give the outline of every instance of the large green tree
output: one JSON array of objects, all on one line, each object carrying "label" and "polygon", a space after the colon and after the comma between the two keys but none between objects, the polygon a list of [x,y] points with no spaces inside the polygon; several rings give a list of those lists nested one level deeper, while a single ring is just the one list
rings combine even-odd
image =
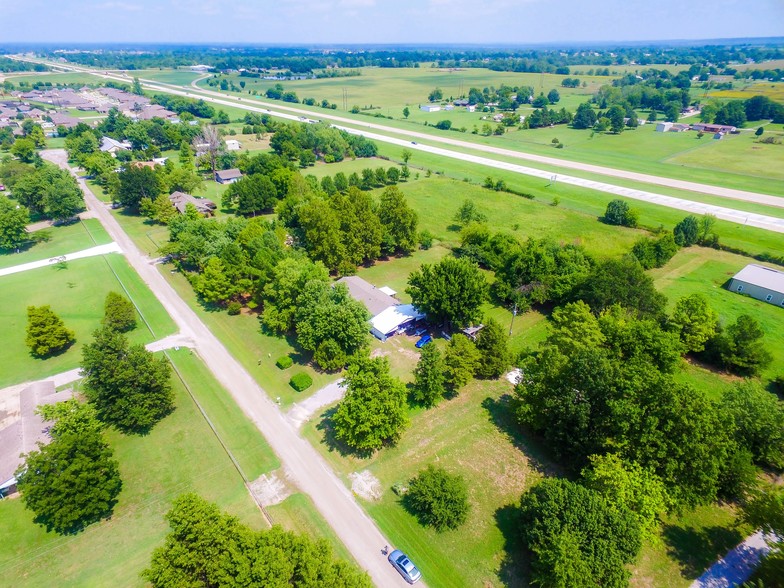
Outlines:
[{"label": "large green tree", "polygon": [[56,405],[41,412],[45,418],[57,418],[50,432],[53,439],[48,445],[39,444],[39,448],[26,455],[24,464],[16,473],[19,489],[26,507],[35,513],[35,521],[58,533],[65,534],[78,532],[88,525],[110,515],[122,486],[118,464],[112,457],[112,452],[102,435],[91,409],[71,400],[66,406]]},{"label": "large green tree", "polygon": [[[334,287],[324,282],[312,281],[307,283],[300,297],[300,303],[296,313],[296,328],[298,344],[307,350],[316,351],[327,341],[331,341],[339,347],[346,358],[367,347],[369,334],[368,320],[370,316],[364,305],[350,296],[345,285],[337,283]],[[330,365],[329,369],[337,369],[338,366]],[[334,357],[334,353],[329,355]]]},{"label": "large green tree", "polygon": [[125,433],[147,433],[163,418],[174,409],[174,397],[170,381],[171,367],[165,358],[157,359],[141,345],[130,345],[124,335],[105,326],[94,333],[94,341],[84,346],[81,366],[85,378],[84,382],[85,394],[96,410],[99,419]]},{"label": "large green tree", "polygon": [[51,309],[49,305],[39,307],[29,306],[27,310],[28,318],[26,344],[36,356],[43,357],[63,351],[75,342],[75,333],[66,328],[62,320]]},{"label": "large green tree", "polygon": [[396,254],[408,254],[415,250],[417,245],[417,237],[418,217],[416,212],[408,206],[405,196],[397,187],[392,186],[385,189],[381,196],[378,213],[384,232],[382,243],[382,252],[387,255]]},{"label": "large green tree", "polygon": [[409,276],[406,292],[411,296],[412,302],[418,309],[426,313],[431,321],[438,323],[446,323],[456,326],[465,326],[480,319],[480,308],[487,298],[488,288],[486,279],[475,263],[462,258],[447,257],[435,265],[424,264]]},{"label": "large green tree", "polygon": [[222,205],[227,208],[235,208],[237,213],[243,215],[255,215],[261,212],[272,210],[279,199],[275,185],[267,175],[259,174],[250,174],[231,184],[222,197]]},{"label": "large green tree", "polygon": [[609,202],[602,220],[608,224],[630,227],[637,227],[638,216],[636,211],[630,207],[626,201],[620,199],[616,199]]},{"label": "large green tree", "polygon": [[104,316],[101,323],[109,328],[121,332],[130,331],[136,327],[136,310],[132,302],[122,295],[116,292],[109,292],[105,300],[104,307]]},{"label": "large green tree", "polygon": [[143,578],[155,588],[223,586],[257,586],[310,588],[318,586],[328,586],[336,588],[370,588],[372,584],[368,576],[347,562],[335,558],[328,542],[324,540],[315,541],[304,535],[298,535],[276,526],[269,530],[255,531],[241,524],[237,518],[223,513],[214,505],[194,494],[186,494],[176,499],[172,508],[165,516],[171,528],[164,545],[153,552],[149,568],[143,572]]},{"label": "large green tree", "polygon": [[504,373],[509,364],[508,336],[503,327],[494,319],[488,318],[483,328],[479,333],[476,340],[476,347],[481,355],[481,359],[476,369],[476,375],[483,378],[497,378]]},{"label": "large green tree", "polygon": [[765,333],[759,321],[750,315],[739,315],[736,321],[717,334],[707,345],[713,353],[718,355],[720,362],[731,371],[743,375],[751,376],[756,375],[772,361],[772,356],[763,343]]},{"label": "large green tree", "polygon": [[550,478],[542,481],[522,496],[520,512],[520,530],[524,544],[531,555],[532,579],[537,585],[564,588],[571,586],[601,586],[605,588],[626,588],[631,573],[625,566],[634,560],[641,547],[641,539],[639,525],[633,513],[621,505],[610,506],[606,498],[598,492],[566,480]]},{"label": "large green tree", "polygon": [[720,409],[731,418],[735,426],[734,438],[744,448],[750,451],[756,463],[779,470],[784,469],[784,403],[774,394],[766,390],[759,384],[750,380],[736,384],[723,392]]},{"label": "large green tree", "polygon": [[434,406],[440,401],[446,391],[445,384],[445,377],[446,365],[443,357],[436,344],[431,341],[422,347],[420,357],[414,372],[415,379],[412,389],[412,395],[415,400],[427,406]]},{"label": "large green tree", "polygon": [[13,250],[18,248],[28,240],[28,234],[26,230],[26,226],[29,222],[29,214],[28,209],[23,206],[14,204],[12,201],[4,197],[0,197],[0,249],[9,250]]},{"label": "large green tree", "polygon": [[149,198],[154,201],[162,190],[163,186],[158,174],[155,170],[145,166],[138,167],[131,165],[118,174],[119,183],[117,187],[116,200],[125,207],[134,208],[139,206],[143,198]]},{"label": "large green tree", "polygon": [[718,315],[710,306],[706,297],[699,293],[679,298],[672,313],[668,320],[669,327],[678,334],[682,342],[689,352],[699,352],[704,350],[706,342],[710,340],[715,334],[718,326]]},{"label": "large green tree", "polygon": [[306,285],[311,281],[326,283],[330,280],[326,267],[320,262],[313,262],[305,256],[294,256],[281,259],[274,267],[270,281],[265,286],[263,290],[264,307],[262,318],[264,325],[271,330],[278,333],[290,332],[294,329],[296,312],[300,305],[300,300]]},{"label": "large green tree", "polygon": [[352,449],[360,453],[368,453],[381,448],[384,444],[397,441],[409,422],[407,411],[405,385],[399,380],[390,375],[387,358],[359,358],[350,365],[343,384],[346,389],[345,396],[338,406],[332,418],[332,427],[336,438]]},{"label": "large green tree", "polygon": [[652,278],[646,274],[637,260],[633,256],[620,259],[608,259],[596,265],[576,292],[575,298],[586,302],[594,312],[598,313],[614,304],[618,304],[637,313],[641,317],[660,319],[664,316],[666,297],[655,289]]},{"label": "large green tree", "polygon": [[423,524],[433,527],[440,532],[450,529],[455,529],[465,523],[470,509],[468,501],[468,490],[464,479],[459,475],[451,474],[442,468],[430,465],[410,481],[404,500],[405,505],[415,513]]},{"label": "large green tree", "polygon": [[475,375],[482,360],[481,352],[477,349],[475,344],[466,336],[461,333],[454,334],[446,349],[444,361],[445,365],[445,383],[451,390],[456,391],[468,383]]}]

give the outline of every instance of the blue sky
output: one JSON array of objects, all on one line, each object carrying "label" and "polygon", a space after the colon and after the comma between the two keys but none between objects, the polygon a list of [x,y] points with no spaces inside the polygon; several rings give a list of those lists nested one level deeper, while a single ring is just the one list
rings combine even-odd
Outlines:
[{"label": "blue sky", "polygon": [[784,35],[784,0],[718,0],[690,2],[679,0],[268,0],[0,0],[2,22],[0,42],[61,42],[284,43],[298,44],[319,43],[502,43],[517,44],[598,41],[605,42],[647,40],[754,37]]}]

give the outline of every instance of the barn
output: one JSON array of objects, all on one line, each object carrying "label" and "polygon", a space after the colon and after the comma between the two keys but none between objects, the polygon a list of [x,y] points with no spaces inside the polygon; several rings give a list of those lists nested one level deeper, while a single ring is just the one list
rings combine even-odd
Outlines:
[{"label": "barn", "polygon": [[776,269],[756,264],[749,264],[741,270],[730,280],[729,289],[734,292],[745,294],[762,301],[782,307],[784,303],[784,272]]}]

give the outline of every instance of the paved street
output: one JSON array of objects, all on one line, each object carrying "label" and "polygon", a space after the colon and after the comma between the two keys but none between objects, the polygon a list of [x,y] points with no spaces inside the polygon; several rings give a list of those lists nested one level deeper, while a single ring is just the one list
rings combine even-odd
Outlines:
[{"label": "paved street", "polygon": [[109,244],[97,246],[80,251],[50,258],[22,264],[0,269],[0,277],[59,263],[90,257],[103,255],[111,253],[123,253],[115,242]]},{"label": "paved street", "polygon": [[[380,553],[382,547],[390,543],[361,508],[353,496],[314,448],[298,434],[294,426],[287,420],[250,375],[228,351],[166,281],[149,258],[145,257],[125,233],[104,204],[99,201],[82,179],[77,179],[84,193],[86,204],[95,214],[109,234],[119,245],[129,262],[167,310],[179,328],[181,336],[194,342],[195,350],[216,378],[233,397],[239,406],[263,434],[299,488],[310,496],[316,507],[362,568],[366,569],[377,586],[402,586],[406,584]],[[67,153],[63,150],[49,150],[41,153],[42,157],[77,175],[67,166]]]}]

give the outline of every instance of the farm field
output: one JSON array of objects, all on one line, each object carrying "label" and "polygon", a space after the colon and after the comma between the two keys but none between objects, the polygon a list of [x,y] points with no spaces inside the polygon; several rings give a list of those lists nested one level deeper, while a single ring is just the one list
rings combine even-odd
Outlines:
[{"label": "farm field", "polygon": [[[49,266],[16,274],[0,277],[0,322],[4,327],[4,344],[0,354],[0,387],[31,380],[36,380],[77,367],[81,357],[81,346],[90,340],[91,333],[99,326],[106,294],[111,290],[126,294],[138,308],[144,320],[128,337],[134,343],[147,343],[175,332],[175,326],[166,312],[120,254],[74,260],[62,265]],[[25,344],[26,306],[47,304],[76,334],[76,343],[59,355],[45,359],[33,358]]]},{"label": "farm field", "polygon": [[[591,130],[579,131],[560,125],[553,128],[526,130],[511,130],[502,136],[483,137],[478,135],[437,130],[429,126],[443,119],[451,119],[455,127],[465,127],[470,131],[474,125],[483,126],[482,113],[467,113],[459,110],[425,113],[418,110],[418,102],[410,106],[411,114],[408,120],[402,119],[403,102],[397,107],[391,105],[407,96],[424,95],[419,103],[425,102],[427,93],[432,89],[430,76],[418,77],[417,70],[380,70],[368,68],[374,73],[357,77],[284,82],[284,88],[295,90],[300,98],[311,96],[297,87],[326,89],[332,85],[340,91],[341,97],[330,101],[340,103],[337,111],[292,104],[279,103],[313,111],[316,118],[320,112],[367,122],[373,122],[402,129],[430,133],[436,135],[556,157],[563,157],[565,153],[555,153],[549,141],[556,135],[569,149],[568,159],[577,161],[753,191],[784,194],[784,190],[775,183],[765,188],[765,179],[772,179],[771,170],[762,164],[763,176],[731,173],[749,163],[753,168],[759,157],[738,153],[735,165],[731,169],[713,168],[709,151],[686,171],[661,159],[666,155],[673,155],[697,142],[695,133],[654,133],[654,125],[645,125],[634,131],[627,131],[619,135],[594,135],[593,139],[603,137],[609,141],[592,141]],[[342,111],[342,88],[386,88],[388,83],[393,88],[387,92],[379,90],[362,90],[366,101],[357,105],[381,105],[381,109],[366,111],[371,114],[381,114],[385,117],[375,120],[367,116],[350,114]],[[565,107],[573,112],[579,103],[588,99],[599,86],[573,89],[560,88],[560,76],[551,75],[553,86],[543,81],[544,92],[557,86],[563,98],[554,108]],[[539,74],[513,74],[480,70],[464,70],[474,76],[484,71],[493,80],[497,76],[539,76]],[[246,88],[253,88],[252,81],[264,90],[276,82],[252,80]],[[407,75],[422,84],[421,88],[407,86]],[[596,82],[609,83],[612,78],[599,77]],[[372,76],[390,76],[382,83]],[[478,82],[480,88],[491,85],[485,76],[485,83]],[[457,96],[460,82],[455,83],[453,95]],[[442,87],[446,99],[451,95],[447,88]],[[463,93],[471,86],[465,81]],[[518,80],[511,85],[525,84]],[[354,104],[349,97],[349,109]],[[210,89],[203,81],[202,87]]]},{"label": "farm field", "polygon": [[[99,587],[110,585],[128,587],[146,585],[138,575],[148,565],[152,550],[161,545],[169,527],[163,517],[176,497],[187,492],[196,492],[258,530],[267,525],[237,471],[179,380],[173,377],[177,409],[145,436],[127,436],[109,430],[108,439],[120,466],[123,488],[111,519],[93,525],[77,535],[61,536],[46,531],[32,522],[32,512],[25,510],[20,498],[0,501],[0,533],[5,538],[0,547],[0,573],[10,584],[29,587],[50,586],[54,577],[60,585]],[[255,442],[245,449],[244,461],[259,463],[257,468],[274,467],[277,462],[270,449],[236,406],[225,405],[226,415],[220,418],[227,427],[224,432],[230,445],[240,446],[248,440],[243,433],[255,431]],[[181,368],[188,386],[201,403],[212,404],[211,396],[220,388],[197,358],[175,357],[175,365]]]},{"label": "farm field", "polygon": [[97,220],[93,219],[87,219],[72,224],[55,226],[38,231],[39,236],[42,231],[48,236],[48,240],[31,244],[19,253],[5,253],[0,256],[0,269],[46,259],[70,253],[74,253],[91,247],[110,243],[111,239]]}]

